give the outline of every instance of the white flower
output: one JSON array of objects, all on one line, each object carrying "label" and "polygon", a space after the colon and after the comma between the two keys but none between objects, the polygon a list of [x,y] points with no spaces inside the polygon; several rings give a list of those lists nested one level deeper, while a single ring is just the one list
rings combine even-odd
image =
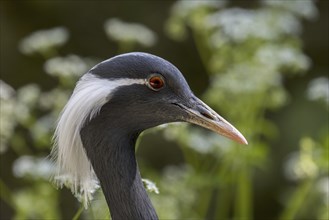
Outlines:
[{"label": "white flower", "polygon": [[1,100],[8,100],[12,98],[15,93],[15,90],[9,85],[4,82],[5,81],[0,80],[0,96]]},{"label": "white flower", "polygon": [[20,51],[25,54],[31,54],[36,53],[38,52],[42,54],[47,53],[47,51],[52,50],[57,47],[61,46],[68,41],[69,34],[66,28],[60,27],[50,29],[37,31],[26,37],[20,42],[19,47]]},{"label": "white flower", "polygon": [[300,144],[300,151],[291,154],[286,162],[285,167],[285,173],[287,178],[293,180],[299,180],[309,178],[313,178],[317,176],[319,172],[318,166],[317,165],[314,160],[313,155],[313,149],[315,145],[314,141],[307,137],[305,137],[301,139]]},{"label": "white flower", "polygon": [[172,12],[173,14],[178,16],[185,17],[189,15],[193,10],[203,8],[219,8],[224,6],[228,3],[227,2],[226,0],[215,1],[211,0],[204,0],[202,1],[198,0],[194,1],[188,0],[180,0],[175,3],[172,8]]},{"label": "white flower", "polygon": [[20,88],[17,92],[17,96],[18,102],[24,105],[29,106],[31,107],[35,105],[39,99],[41,92],[40,87],[36,84],[29,84],[25,86]]},{"label": "white flower", "polygon": [[271,66],[261,65],[256,66],[249,63],[241,63],[235,65],[223,74],[217,76],[213,82],[215,87],[219,89],[228,93],[237,94],[256,93],[261,92],[269,88],[274,87],[281,85],[281,76],[274,71]]},{"label": "white flower", "polygon": [[307,91],[307,97],[311,100],[320,100],[324,101],[328,108],[329,106],[329,79],[326,77],[320,77],[315,79],[314,79],[309,83]]},{"label": "white flower", "polygon": [[270,66],[275,69],[278,70],[283,67],[294,67],[294,69],[298,70],[302,70],[304,71],[310,68],[311,64],[311,60],[306,56],[295,48],[291,47],[285,47],[274,45],[267,45],[262,47],[257,51],[255,55],[255,59],[265,65]]},{"label": "white flower", "polygon": [[22,156],[20,157],[14,161],[13,168],[13,172],[15,176],[20,178],[24,177],[41,178],[48,180],[50,176],[54,173],[54,168],[52,162],[43,158],[38,158],[31,156]]},{"label": "white flower", "polygon": [[28,120],[32,117],[31,113],[31,109],[32,109],[36,106],[38,101],[40,97],[41,91],[38,85],[36,84],[30,84],[25,86],[18,89],[16,99],[15,108],[13,109],[13,113],[15,117],[15,120],[20,123],[27,126],[32,121]]},{"label": "white flower", "polygon": [[288,10],[298,15],[307,19],[313,19],[317,17],[318,13],[318,11],[313,0],[291,0],[287,1],[275,0],[263,0],[263,4],[266,5],[283,9]]},{"label": "white flower", "polygon": [[0,153],[1,153],[5,152],[8,147],[8,142],[13,133],[16,123],[16,121],[14,115],[14,111],[16,103],[16,98],[14,97],[15,93],[15,90],[9,85],[4,82],[5,81],[0,80],[0,121],[1,119],[0,126]]},{"label": "white flower", "polygon": [[57,116],[50,114],[49,114],[40,118],[31,126],[30,127],[30,131],[31,135],[35,141],[35,142],[39,142],[44,141],[44,144],[48,145],[50,141],[50,134],[52,133],[53,127],[56,121]]},{"label": "white flower", "polygon": [[153,182],[148,179],[142,179],[143,183],[144,183],[146,188],[149,192],[153,192],[157,194],[159,194],[159,190],[154,182]]},{"label": "white flower", "polygon": [[57,76],[76,76],[78,77],[87,72],[95,63],[96,62],[91,59],[87,58],[82,58],[76,55],[68,55],[65,57],[55,57],[47,60],[45,64],[44,65],[44,71],[50,75]]},{"label": "white flower", "polygon": [[106,33],[109,38],[119,42],[126,42],[130,43],[135,42],[146,47],[148,47],[153,46],[156,42],[156,38],[157,38],[155,33],[145,26],[137,23],[127,23],[115,18],[114,19],[110,19],[105,22],[104,27]]},{"label": "white flower", "polygon": [[65,105],[68,100],[71,93],[71,91],[67,91],[59,88],[56,88],[48,92],[43,92],[40,97],[39,102],[41,108],[47,110],[53,110],[53,113],[58,114],[60,114],[59,113]]},{"label": "white flower", "polygon": [[268,40],[278,39],[277,38],[284,34],[291,34],[295,35],[300,33],[301,27],[299,20],[294,16],[286,12],[280,12],[280,13],[268,10],[250,10],[238,8],[231,8],[214,13],[209,16],[205,19],[205,25],[211,28],[218,28],[219,31],[226,35],[228,39],[238,42],[242,42],[249,38],[258,38]]},{"label": "white flower", "polygon": [[323,195],[324,203],[327,205],[329,205],[329,176],[325,176],[327,177],[324,177],[318,180],[316,184],[316,187],[321,194]]}]

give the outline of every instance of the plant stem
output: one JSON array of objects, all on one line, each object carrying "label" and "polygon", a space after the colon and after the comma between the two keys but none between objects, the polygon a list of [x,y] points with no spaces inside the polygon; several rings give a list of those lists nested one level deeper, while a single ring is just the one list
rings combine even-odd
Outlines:
[{"label": "plant stem", "polygon": [[231,200],[232,193],[231,192],[230,184],[226,184],[220,187],[220,191],[218,194],[218,201],[217,206],[218,208],[215,213],[215,219],[229,219],[229,212]]},{"label": "plant stem", "polygon": [[82,213],[84,209],[84,205],[82,203],[81,206],[73,217],[72,220],[78,220]]},{"label": "plant stem", "polygon": [[14,203],[11,195],[13,194],[10,191],[10,190],[3,181],[4,180],[0,179],[0,198],[4,201],[10,206],[13,208],[15,208],[15,204]]},{"label": "plant stem", "polygon": [[94,220],[95,218],[95,216],[91,205],[89,209],[90,218]]},{"label": "plant stem", "polygon": [[237,177],[237,193],[235,207],[235,218],[233,219],[246,220],[252,219],[252,198],[251,200],[252,194],[252,186],[250,172],[247,167],[241,167],[241,169]]},{"label": "plant stem", "polygon": [[296,190],[291,197],[285,209],[281,215],[279,219],[280,220],[292,219],[291,220],[295,219],[298,212],[305,201],[307,196],[309,193],[313,185],[313,179],[309,178],[311,179],[306,179]]},{"label": "plant stem", "polygon": [[208,76],[212,73],[211,72],[209,65],[209,57],[208,53],[207,48],[204,42],[205,37],[201,35],[203,34],[198,30],[192,30],[193,34],[194,41],[197,49],[199,53],[198,53],[205,69],[206,69]]}]

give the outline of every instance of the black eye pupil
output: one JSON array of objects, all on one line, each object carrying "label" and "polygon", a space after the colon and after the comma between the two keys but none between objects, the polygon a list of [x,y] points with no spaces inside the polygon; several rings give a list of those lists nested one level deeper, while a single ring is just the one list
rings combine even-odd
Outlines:
[{"label": "black eye pupil", "polygon": [[158,79],[156,79],[151,82],[154,87],[159,87],[161,83]]},{"label": "black eye pupil", "polygon": [[158,89],[162,88],[164,84],[163,80],[159,77],[157,76],[152,77],[149,81],[149,84],[153,87],[151,88]]}]

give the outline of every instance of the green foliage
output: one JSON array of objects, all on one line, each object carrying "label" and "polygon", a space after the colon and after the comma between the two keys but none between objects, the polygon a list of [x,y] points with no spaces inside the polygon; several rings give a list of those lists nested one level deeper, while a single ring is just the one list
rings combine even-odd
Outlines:
[{"label": "green foliage", "polygon": [[[164,126],[159,129],[161,134],[169,141],[176,141],[181,147],[187,165],[166,167],[162,174],[149,174],[157,184],[158,189],[151,180],[145,180],[146,187],[161,194],[150,193],[151,198],[161,219],[203,218],[220,219],[254,219],[255,173],[262,175],[269,172],[272,161],[269,141],[279,135],[273,122],[266,117],[265,113],[279,109],[285,105],[289,99],[289,93],[283,85],[284,77],[307,73],[311,65],[311,60],[302,52],[303,46],[300,37],[303,19],[312,19],[318,15],[313,1],[272,1],[268,0],[259,2],[254,9],[231,8],[228,1],[178,1],[173,6],[164,28],[168,37],[178,42],[185,40],[188,36],[192,36],[209,79],[209,85],[201,98],[228,119],[246,136],[250,146],[242,146],[202,129],[180,124]],[[16,178],[27,183],[14,193],[7,183],[1,181],[1,198],[15,210],[15,219],[59,219],[63,215],[59,211],[60,192],[47,182],[53,171],[48,160],[44,159],[50,150],[52,134],[57,117],[69,97],[78,78],[100,60],[96,58],[84,58],[77,55],[61,56],[58,49],[68,41],[69,31],[65,28],[60,27],[36,32],[21,41],[19,48],[25,55],[38,54],[44,58],[44,72],[58,81],[57,87],[45,92],[37,84],[29,84],[16,91],[4,82],[0,81],[1,114],[0,153],[5,154],[10,146],[19,156],[13,167],[13,173]],[[283,208],[277,217],[282,220],[295,219],[328,219],[329,149],[327,127],[324,133],[315,138],[307,136],[301,139],[299,148],[289,156],[283,170],[288,180],[293,182],[296,186],[283,192],[281,201]],[[104,23],[104,31],[110,39],[117,43],[119,52],[133,51],[136,45],[150,47],[156,44],[156,34],[141,24],[127,23],[112,17]],[[73,219],[110,219],[102,193],[97,191],[95,200],[87,210],[77,208],[77,212]],[[310,83],[306,96],[312,101],[317,100],[326,104],[328,110],[328,78],[319,78]],[[35,156],[25,157],[31,154],[28,145],[33,145],[37,152]]]},{"label": "green foliage", "polygon": [[[167,25],[168,34],[175,39],[181,39],[188,26],[192,35],[204,65],[208,72],[210,79],[210,85],[204,95],[204,99],[216,110],[220,111],[236,125],[246,137],[249,143],[247,149],[212,134],[205,135],[203,130],[183,127],[171,133],[184,146],[191,149],[184,150],[188,163],[192,165],[195,170],[199,170],[203,173],[209,173],[209,167],[187,156],[193,151],[198,154],[211,153],[211,158],[218,161],[218,166],[212,166],[212,175],[219,177],[220,181],[207,181],[212,184],[207,187],[209,191],[218,188],[220,192],[218,200],[215,204],[217,212],[211,214],[216,219],[228,219],[231,207],[234,211],[233,219],[253,219],[253,177],[256,169],[266,167],[266,162],[270,159],[268,155],[269,147],[265,140],[274,136],[276,132],[274,125],[266,119],[264,113],[268,110],[280,108],[287,102],[288,95],[282,83],[284,75],[305,73],[310,66],[310,60],[302,52],[299,37],[301,30],[301,17],[313,17],[316,12],[313,5],[305,6],[304,13],[290,9],[303,6],[299,1],[289,1],[289,7],[285,4],[272,1],[264,1],[262,7],[255,10],[235,8],[217,9],[223,5],[205,3],[196,5],[193,9],[189,4],[183,17],[177,9],[173,11]],[[282,215],[282,219],[294,219],[296,214],[300,209],[310,188],[309,184],[302,181],[286,207],[287,208]],[[309,158],[312,150],[303,153],[304,157],[301,162],[303,169],[318,178],[328,175],[328,171],[321,175],[315,174],[313,169],[317,170],[317,166]],[[231,186],[235,187],[235,193],[226,191]],[[229,197],[226,206],[221,198]],[[177,2],[176,7],[182,7],[183,2]],[[201,197],[205,191],[201,191],[196,197]],[[283,7],[287,10],[278,10],[278,7]],[[209,151],[208,148],[215,148],[215,151]],[[204,160],[209,160],[209,154]],[[199,154],[197,158],[203,158]],[[207,216],[206,212],[201,216]],[[329,163],[327,158],[325,163]]]},{"label": "green foliage", "polygon": [[43,182],[36,182],[33,186],[28,188],[29,189],[24,189],[13,194],[14,201],[16,212],[15,219],[59,219],[58,204],[58,194],[55,188],[49,186],[49,182]]}]

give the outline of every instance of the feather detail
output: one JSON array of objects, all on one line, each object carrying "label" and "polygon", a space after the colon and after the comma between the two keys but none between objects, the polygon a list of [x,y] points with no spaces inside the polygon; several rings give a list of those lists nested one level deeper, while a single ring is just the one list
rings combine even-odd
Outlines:
[{"label": "feather detail", "polygon": [[111,79],[100,78],[88,72],[79,80],[73,93],[62,111],[58,120],[56,129],[53,138],[54,143],[51,154],[53,160],[55,161],[57,170],[53,179],[56,184],[60,187],[66,186],[70,188],[72,192],[87,208],[89,202],[92,198],[93,193],[99,188],[99,183],[91,164],[85,152],[80,135],[80,132],[84,124],[89,121],[97,115],[101,109],[101,107],[111,99],[111,94],[120,87],[135,84],[145,84],[145,79],[135,79],[125,78]]}]

